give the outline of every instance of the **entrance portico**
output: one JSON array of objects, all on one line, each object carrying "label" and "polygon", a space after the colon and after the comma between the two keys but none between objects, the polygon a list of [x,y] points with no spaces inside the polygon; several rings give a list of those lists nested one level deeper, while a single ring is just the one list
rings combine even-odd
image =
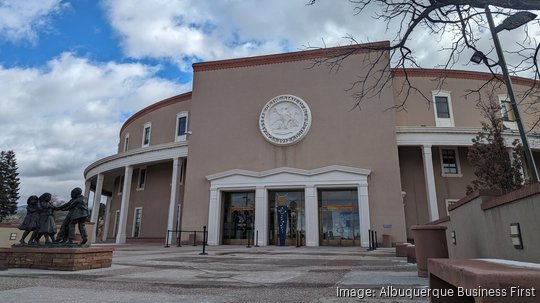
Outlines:
[{"label": "entrance portico", "polygon": [[223,193],[235,191],[255,191],[255,211],[253,239],[258,231],[258,246],[264,246],[269,245],[269,192],[284,191],[303,191],[304,197],[304,205],[303,214],[305,218],[305,245],[310,246],[319,246],[319,225],[321,218],[319,218],[319,203],[317,195],[317,190],[347,188],[356,190],[358,197],[358,216],[361,246],[365,247],[369,246],[368,239],[368,231],[370,227],[369,199],[368,188],[368,177],[372,171],[365,169],[334,165],[311,170],[283,167],[260,172],[235,169],[207,176],[210,183],[210,197],[208,215],[208,245],[219,245],[223,243],[223,214],[224,204]]}]

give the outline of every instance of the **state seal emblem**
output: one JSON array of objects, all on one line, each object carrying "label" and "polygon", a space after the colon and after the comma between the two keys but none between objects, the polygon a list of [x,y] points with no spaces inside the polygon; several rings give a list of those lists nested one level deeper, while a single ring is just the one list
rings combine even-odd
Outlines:
[{"label": "state seal emblem", "polygon": [[268,101],[261,111],[259,121],[259,127],[261,132],[265,139],[274,144],[284,146],[296,143],[304,138],[310,128],[311,122],[311,113],[307,103],[300,98],[292,95],[280,95]]}]

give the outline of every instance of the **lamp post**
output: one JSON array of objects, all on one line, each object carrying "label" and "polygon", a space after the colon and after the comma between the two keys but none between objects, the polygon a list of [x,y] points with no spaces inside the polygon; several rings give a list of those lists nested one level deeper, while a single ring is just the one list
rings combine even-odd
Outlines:
[{"label": "lamp post", "polygon": [[[497,64],[501,67],[508,94],[519,132],[532,181],[536,183],[539,181],[538,175],[535,163],[525,132],[522,120],[521,119],[519,110],[517,106],[510,76],[508,72],[507,66],[501,46],[497,33],[505,29],[507,30],[511,30],[523,25],[537,17],[535,14],[528,12],[520,12],[513,15],[504,20],[499,26],[495,27],[491,12],[488,5],[486,5],[485,10],[496,51],[499,59]],[[476,52],[471,59],[472,62],[479,63],[483,61],[487,64],[487,60],[484,54],[480,52]]]}]

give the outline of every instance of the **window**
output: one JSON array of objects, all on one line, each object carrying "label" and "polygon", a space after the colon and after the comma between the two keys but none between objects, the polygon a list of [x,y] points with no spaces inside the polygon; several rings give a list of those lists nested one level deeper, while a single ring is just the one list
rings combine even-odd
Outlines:
[{"label": "window", "polygon": [[448,98],[446,97],[439,96],[435,96],[435,101],[437,117],[440,118],[450,118],[450,114],[448,102]]},{"label": "window", "polygon": [[142,207],[136,207],[134,211],[134,218],[133,223],[134,221],[133,227],[133,231],[132,235],[136,238],[140,236],[141,227],[142,215]]},{"label": "window", "polygon": [[461,177],[459,162],[458,152],[458,148],[440,148],[441,159],[442,171],[442,176],[447,177],[457,176]]},{"label": "window", "polygon": [[501,95],[503,96],[499,96],[500,107],[501,111],[501,117],[503,121],[504,126],[511,129],[517,129],[517,125],[514,112],[509,98],[505,95]]},{"label": "window", "polygon": [[186,167],[185,169],[186,163],[185,158],[183,158],[179,161],[181,161],[180,171],[179,178],[179,185],[183,185],[183,181],[184,182]]},{"label": "window", "polygon": [[128,132],[125,136],[124,143],[124,152],[127,152],[129,147],[129,134]]},{"label": "window", "polygon": [[146,168],[142,168],[140,169],[139,170],[139,175],[137,185],[137,190],[143,190],[145,186],[146,178]]},{"label": "window", "polygon": [[175,142],[184,141],[187,139],[188,129],[187,131],[188,123],[188,112],[181,112],[177,114],[176,127]]},{"label": "window", "polygon": [[449,207],[450,207],[455,204],[460,200],[458,199],[445,199],[446,207],[448,216],[449,214]]},{"label": "window", "polygon": [[438,90],[432,92],[434,105],[435,118],[437,127],[454,127],[454,123],[453,119],[452,108],[450,93],[448,92]]},{"label": "window", "polygon": [[121,195],[123,191],[124,179],[124,175],[120,177],[119,185],[118,189],[118,193],[116,194]]},{"label": "window", "polygon": [[142,147],[146,147],[149,146],[150,142],[151,132],[151,124],[152,123],[148,122],[144,124],[143,132]]},{"label": "window", "polygon": [[115,238],[117,236],[119,224],[120,212],[118,209],[115,214],[115,218],[114,229],[113,234]]}]

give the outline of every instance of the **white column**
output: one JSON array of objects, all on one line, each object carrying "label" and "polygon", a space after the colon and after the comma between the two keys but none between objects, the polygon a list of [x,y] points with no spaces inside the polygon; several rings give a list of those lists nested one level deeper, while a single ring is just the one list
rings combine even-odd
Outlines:
[{"label": "white column", "polygon": [[318,207],[316,190],[314,186],[305,186],[305,222],[306,242],[306,246],[319,246],[319,224]]},{"label": "white column", "polygon": [[222,210],[221,204],[220,191],[217,189],[211,189],[210,192],[209,210],[208,221],[208,237],[207,241],[208,245],[220,245],[221,217],[221,208]]},{"label": "white column", "polygon": [[268,245],[268,202],[266,189],[263,187],[257,187],[255,194],[255,225],[254,238],[256,241],[257,230],[258,232],[258,241],[256,244],[260,246],[264,246]]},{"label": "white column", "polygon": [[359,214],[360,235],[361,241],[361,247],[369,247],[369,230],[371,227],[370,221],[369,200],[368,188],[367,184],[360,184],[357,189],[358,198]]},{"label": "white column", "polygon": [[[173,162],[173,166],[171,180],[171,186],[169,206],[167,226],[167,230],[175,230],[174,223],[174,219],[176,206],[177,202],[178,182],[178,173],[181,169],[182,161],[178,158],[174,158]],[[173,234],[166,232],[165,237],[166,241],[165,245],[170,245]]]},{"label": "white column", "polygon": [[106,203],[106,209],[105,214],[103,231],[102,240],[103,242],[107,241],[108,233],[109,232],[110,210],[112,202],[112,198],[107,196]]},{"label": "white column", "polygon": [[423,159],[425,180],[426,186],[427,197],[427,201],[429,217],[430,221],[433,221],[439,219],[439,215],[438,208],[434,174],[432,156],[431,145],[422,145],[422,153]]},{"label": "white column", "polygon": [[91,243],[95,243],[96,241],[96,237],[98,226],[98,219],[100,204],[103,185],[104,179],[104,175],[102,174],[98,174],[97,177],[96,185],[96,189],[94,194],[94,198],[92,211],[91,216],[91,222],[94,222],[94,228],[93,232],[90,236],[91,240],[90,238]]},{"label": "white column", "polygon": [[90,180],[86,180],[85,185],[84,197],[85,197],[87,202],[88,202],[91,184],[91,181]]},{"label": "white column", "polygon": [[126,166],[125,168],[124,181],[122,191],[122,196],[119,219],[118,230],[116,238],[116,243],[121,244],[126,242],[126,235],[127,217],[129,209],[129,201],[130,197],[131,185],[133,170],[133,166]]}]

